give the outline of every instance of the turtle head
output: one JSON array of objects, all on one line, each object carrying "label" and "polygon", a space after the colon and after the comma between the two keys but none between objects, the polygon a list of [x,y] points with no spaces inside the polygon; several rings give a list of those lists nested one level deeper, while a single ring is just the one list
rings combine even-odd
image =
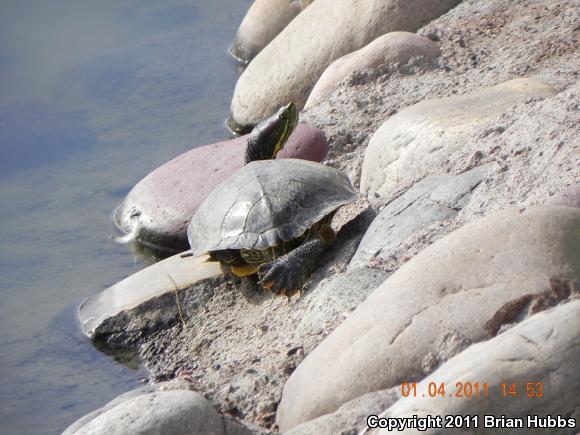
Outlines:
[{"label": "turtle head", "polygon": [[289,104],[280,108],[277,113],[263,121],[253,129],[248,138],[245,160],[246,163],[257,160],[263,160],[274,159],[279,151],[282,150],[288,138],[298,123],[298,111],[294,103],[290,102]]}]

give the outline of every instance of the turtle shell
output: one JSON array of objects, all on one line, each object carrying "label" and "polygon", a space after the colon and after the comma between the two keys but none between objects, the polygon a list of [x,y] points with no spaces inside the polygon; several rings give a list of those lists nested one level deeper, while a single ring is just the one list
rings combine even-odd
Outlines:
[{"label": "turtle shell", "polygon": [[216,250],[229,249],[254,249],[261,250],[278,245],[298,237],[313,225],[342,205],[353,202],[357,197],[347,176],[338,170],[321,164],[298,159],[282,159],[251,162],[217,186],[199,206],[188,227],[188,239],[194,255]]}]

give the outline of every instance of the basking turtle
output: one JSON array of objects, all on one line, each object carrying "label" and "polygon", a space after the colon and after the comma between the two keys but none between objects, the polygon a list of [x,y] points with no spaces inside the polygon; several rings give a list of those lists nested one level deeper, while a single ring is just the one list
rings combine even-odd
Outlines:
[{"label": "basking turtle", "polygon": [[[246,157],[249,163],[215,188],[198,208],[188,228],[188,236],[193,255],[209,252],[210,261],[219,261],[225,271],[238,276],[247,276],[257,273],[263,286],[276,294],[291,296],[300,291],[313,269],[318,258],[335,239],[335,234],[330,225],[330,220],[336,209],[343,205],[353,202],[357,197],[348,179],[342,172],[318,163],[296,159],[272,160],[283,145],[297,121],[297,112],[294,104],[290,104],[256,127],[250,135]],[[257,157],[271,160],[255,161]]]},{"label": "basking turtle", "polygon": [[245,156],[245,163],[260,160],[268,160],[275,159],[276,156],[282,149],[289,137],[298,124],[298,110],[291,101],[289,104],[280,108],[277,113],[258,124],[251,132],[248,138]]}]

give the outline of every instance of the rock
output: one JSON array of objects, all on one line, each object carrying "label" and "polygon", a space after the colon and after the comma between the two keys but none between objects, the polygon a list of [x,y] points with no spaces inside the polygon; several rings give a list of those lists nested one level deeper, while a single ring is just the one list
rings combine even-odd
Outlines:
[{"label": "rock", "polygon": [[238,30],[231,48],[230,52],[235,58],[244,63],[250,62],[275,36],[279,34],[294,17],[299,14],[302,9],[302,5],[297,1],[294,2],[286,0],[255,0],[246,14]]},{"label": "rock", "polygon": [[390,32],[376,39],[365,47],[350,53],[334,61],[322,74],[312,90],[304,107],[307,108],[316,104],[331,94],[336,87],[353,72],[376,68],[394,63],[405,64],[413,57],[420,56],[430,60],[437,58],[440,54],[440,50],[436,44],[427,38],[408,32]]},{"label": "rock", "polygon": [[267,432],[258,426],[254,425],[249,425],[247,426],[243,424],[231,417],[226,416],[222,416],[224,422],[226,435],[267,435]]},{"label": "rock", "polygon": [[580,263],[577,258],[580,247],[580,210],[566,207],[559,208],[537,207],[524,210],[508,209],[468,224],[439,240],[406,263],[376,290],[300,364],[286,383],[276,418],[281,430],[285,431],[306,421],[334,411],[342,404],[365,393],[393,387],[406,381],[418,380],[469,344],[488,338],[507,325],[521,320],[533,312],[554,304],[569,297],[574,288],[580,288]]},{"label": "rock", "polygon": [[[215,187],[243,165],[247,137],[242,137],[192,149],[159,167],[134,186],[116,212],[115,219],[118,226],[137,240],[146,245],[169,248],[178,251],[189,249],[186,232],[190,220],[198,206]],[[300,124],[290,137],[285,147],[279,154],[279,158],[299,158],[319,162],[323,159],[327,152],[327,144],[323,132],[316,128]]]},{"label": "rock", "polygon": [[74,433],[81,429],[85,424],[109,409],[132,398],[142,395],[160,391],[185,390],[189,390],[191,386],[189,382],[179,379],[175,379],[170,381],[144,386],[121,394],[111,401],[102,407],[80,418],[67,428],[62,435],[69,435]]},{"label": "rock", "polygon": [[[206,262],[207,256],[181,258],[179,254],[154,264],[136,273],[83,302],[78,310],[78,317],[82,331],[95,341],[118,342],[130,342],[133,336],[138,337],[142,335],[143,330],[157,330],[165,328],[179,320],[180,313],[177,306],[176,296],[183,302],[187,297],[189,306],[200,306],[211,297],[211,286],[204,288],[203,283],[209,278],[221,275],[221,270],[218,263]],[[189,293],[186,289],[193,290]]]},{"label": "rock", "polygon": [[102,408],[80,419],[64,431],[62,435],[82,435],[99,434],[124,435],[141,434],[188,435],[194,433],[213,435],[228,435],[224,428],[224,422],[213,406],[202,395],[188,389],[180,389],[166,388],[161,384],[154,387],[147,387],[124,394],[107,404]]},{"label": "rock", "polygon": [[278,153],[277,158],[296,158],[318,162],[322,162],[328,151],[328,144],[324,132],[318,128],[308,126],[303,124],[299,124],[288,140],[287,145]]},{"label": "rock", "polygon": [[458,150],[489,121],[516,105],[534,97],[547,97],[555,94],[555,90],[549,85],[534,79],[514,79],[489,88],[465,95],[423,101],[401,111],[387,120],[374,134],[366,151],[362,169],[361,182],[361,191],[368,194],[370,199],[374,196],[389,197],[400,185],[434,172],[439,164],[443,163],[453,153]]},{"label": "rock", "polygon": [[429,176],[414,185],[402,195],[387,205],[373,221],[359,245],[356,253],[350,262],[349,269],[354,269],[358,267],[367,266],[373,261],[386,261],[409,237],[437,221],[448,219],[457,215],[464,205],[468,203],[474,189],[483,181],[493,165],[485,165],[455,176]]},{"label": "rock", "polygon": [[[472,346],[447,362],[431,375],[416,385],[417,397],[404,397],[389,408],[381,417],[409,418],[413,416],[424,417],[428,415],[478,415],[481,429],[484,415],[504,416],[508,418],[524,418],[524,429],[529,427],[526,419],[527,415],[552,416],[556,421],[558,415],[566,419],[575,418],[576,426],[580,420],[580,379],[577,374],[580,363],[580,299],[556,307],[548,311],[536,314],[520,324],[492,339]],[[479,398],[455,397],[456,383],[479,382],[488,384],[488,394],[486,398],[481,387]],[[440,385],[444,382],[446,395],[442,397],[420,397],[427,392],[430,381]],[[485,434],[511,434],[521,433],[523,429],[485,428]],[[517,397],[503,397],[501,383],[515,384]],[[568,427],[545,430],[546,433],[575,433]],[[420,433],[437,434],[448,434],[450,429],[432,429]],[[393,433],[386,430],[366,431],[368,435]],[[528,393],[537,394],[541,387],[542,397],[529,397]],[[409,434],[418,432],[407,430],[398,433]]]},{"label": "rock", "polygon": [[325,415],[300,425],[285,433],[285,435],[309,435],[313,434],[322,435],[354,435],[359,433],[362,428],[366,427],[366,422],[368,415],[380,413],[398,400],[401,395],[401,387],[397,387],[387,390],[383,390],[366,394],[347,403],[341,406],[338,410],[331,414]]},{"label": "rock", "polygon": [[234,130],[245,130],[274,113],[277,108],[292,101],[301,109],[316,82],[324,70],[337,59],[368,44],[385,33],[397,30],[413,31],[452,8],[460,0],[432,0],[427,2],[420,0],[316,0],[287,25],[285,29],[256,56],[239,78],[232,98],[230,125]]},{"label": "rock", "polygon": [[564,206],[580,208],[580,183],[577,183],[568,187],[557,193],[551,198],[547,201],[546,205],[557,206]]},{"label": "rock", "polygon": [[325,323],[330,319],[336,319],[347,316],[354,309],[371,293],[389,277],[390,273],[377,269],[361,268],[351,272],[336,275],[324,282],[316,288],[316,293],[304,300],[302,319],[296,327],[305,333],[325,328]]}]

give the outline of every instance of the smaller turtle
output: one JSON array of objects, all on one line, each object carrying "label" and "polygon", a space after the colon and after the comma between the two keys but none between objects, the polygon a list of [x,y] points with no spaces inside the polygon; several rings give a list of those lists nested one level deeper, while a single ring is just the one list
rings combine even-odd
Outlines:
[{"label": "smaller turtle", "polygon": [[297,122],[297,112],[295,106],[291,103],[273,116],[256,127],[250,135],[246,155],[247,164],[215,188],[201,204],[194,215],[188,228],[188,236],[193,256],[208,252],[211,261],[220,261],[223,270],[238,276],[249,276],[257,273],[263,286],[276,294],[290,296],[300,291],[314,268],[316,261],[335,239],[335,234],[330,225],[330,220],[335,211],[343,205],[353,202],[357,197],[348,178],[339,170],[317,163],[296,159],[272,160],[281,149]]}]

